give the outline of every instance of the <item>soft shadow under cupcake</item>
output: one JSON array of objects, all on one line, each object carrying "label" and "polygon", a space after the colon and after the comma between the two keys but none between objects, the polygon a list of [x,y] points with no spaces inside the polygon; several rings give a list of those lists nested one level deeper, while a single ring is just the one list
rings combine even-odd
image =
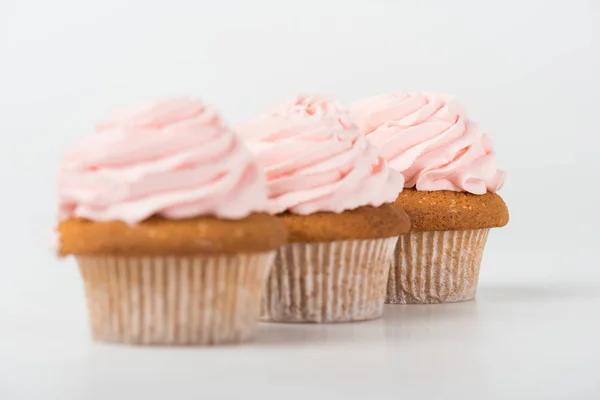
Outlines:
[{"label": "soft shadow under cupcake", "polygon": [[344,323],[322,324],[273,323],[261,323],[257,335],[249,344],[268,347],[270,346],[307,345],[327,345],[333,343],[338,344],[360,342],[364,344],[375,341],[380,342],[385,339],[385,335],[384,320],[381,319],[373,321],[360,321],[350,324]]},{"label": "soft shadow under cupcake", "polygon": [[409,342],[437,340],[443,336],[445,341],[456,342],[462,342],[477,335],[480,321],[479,308],[477,302],[471,302],[419,305],[386,305],[383,316],[385,335],[385,340],[390,341],[395,347],[405,341]]}]

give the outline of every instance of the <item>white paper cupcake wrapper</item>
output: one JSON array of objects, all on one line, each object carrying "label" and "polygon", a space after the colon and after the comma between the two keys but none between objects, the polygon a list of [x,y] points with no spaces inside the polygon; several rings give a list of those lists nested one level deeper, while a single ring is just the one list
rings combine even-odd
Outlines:
[{"label": "white paper cupcake wrapper", "polygon": [[381,239],[342,241],[323,243],[291,243],[281,248],[277,254],[274,267],[268,281],[261,316],[263,321],[292,322],[341,322],[367,320],[377,318],[382,315],[386,289],[386,285],[397,237]]},{"label": "white paper cupcake wrapper", "polygon": [[78,256],[77,260],[84,281],[93,339],[103,341],[151,345],[205,345],[241,341],[250,337],[255,330],[259,317],[263,289],[276,252],[212,256],[134,257],[118,256]]},{"label": "white paper cupcake wrapper", "polygon": [[395,304],[447,303],[471,300],[475,297],[478,282],[480,266],[484,248],[488,235],[489,229],[480,229],[476,230],[417,232],[411,232],[399,238],[394,258],[394,264],[390,272],[388,284],[386,303]]}]

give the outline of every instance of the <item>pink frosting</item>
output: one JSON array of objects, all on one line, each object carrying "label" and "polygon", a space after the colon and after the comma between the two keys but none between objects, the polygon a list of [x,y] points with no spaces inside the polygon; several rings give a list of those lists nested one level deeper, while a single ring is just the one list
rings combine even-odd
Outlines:
[{"label": "pink frosting", "polygon": [[242,218],[254,211],[265,211],[267,199],[266,179],[252,155],[234,132],[226,127],[219,115],[199,101],[186,98],[178,98],[158,102],[121,113],[114,118],[99,124],[95,135],[83,139],[65,154],[60,168],[58,192],[61,218],[81,217],[96,221],[120,220],[132,225],[154,215],[175,219],[180,219],[204,215],[230,219]]},{"label": "pink frosting", "polygon": [[382,156],[386,158],[391,167],[403,173],[405,180],[405,187],[425,191],[442,190],[463,191],[475,194],[483,194],[487,191],[495,192],[501,188],[505,178],[505,173],[497,169],[496,158],[489,136],[483,133],[478,124],[468,119],[465,110],[451,97],[439,94],[421,93],[413,94],[402,93],[379,95],[364,99],[356,103],[350,108],[351,116],[371,142],[382,149]]},{"label": "pink frosting", "polygon": [[319,212],[340,212],[367,205],[377,206],[394,201],[405,183],[401,174],[388,168],[387,163],[378,155],[379,150],[371,145],[352,122],[339,104],[320,96],[298,96],[284,103],[277,108],[260,116],[256,119],[238,127],[238,132],[247,139],[250,147],[257,155],[259,163],[266,171],[269,191],[269,211],[274,214],[286,211],[304,215]]}]

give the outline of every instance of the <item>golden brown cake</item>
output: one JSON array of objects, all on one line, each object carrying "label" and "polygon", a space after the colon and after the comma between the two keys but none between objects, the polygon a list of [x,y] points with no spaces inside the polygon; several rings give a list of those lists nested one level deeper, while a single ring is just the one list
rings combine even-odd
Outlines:
[{"label": "golden brown cake", "polygon": [[262,320],[276,322],[347,322],[378,318],[382,315],[387,279],[398,235],[409,230],[408,216],[402,211],[396,211],[387,203],[392,203],[402,189],[403,180],[401,174],[389,168],[379,153],[349,120],[347,114],[337,103],[322,96],[297,96],[276,109],[236,128],[255,150],[259,162],[267,174],[270,195],[269,212],[285,224],[290,232],[290,242],[277,252],[274,268],[268,281],[262,309]]},{"label": "golden brown cake", "polygon": [[263,319],[269,321],[304,322],[338,322],[370,319],[381,315],[386,284],[391,263],[391,255],[398,236],[409,231],[410,223],[407,214],[397,207],[383,205],[379,207],[365,206],[339,213],[319,212],[305,216],[285,213],[278,216],[290,232],[289,244],[280,250],[268,282],[267,293],[263,302]]},{"label": "golden brown cake", "polygon": [[228,128],[214,111],[195,99],[181,98],[161,101],[127,111],[110,120],[98,124],[96,136],[84,138],[65,153],[61,165],[58,186],[60,221],[57,227],[59,256],[75,255],[84,283],[92,336],[95,340],[142,345],[207,345],[236,342],[250,338],[256,330],[264,288],[278,247],[285,243],[287,233],[282,223],[272,216],[261,214],[267,207],[267,190],[264,174],[246,147],[233,131]]},{"label": "golden brown cake", "polygon": [[384,156],[391,167],[401,172],[405,180],[404,189],[394,204],[404,209],[411,219],[412,231],[400,237],[397,246],[395,263],[390,273],[386,303],[439,303],[472,300],[476,292],[481,261],[489,229],[506,225],[508,221],[508,211],[504,202],[495,192],[502,187],[506,174],[497,168],[491,140],[478,124],[467,117],[466,111],[452,96],[425,92],[420,93],[395,93],[372,96],[356,102],[351,108],[351,116],[371,143],[381,148]]},{"label": "golden brown cake", "polygon": [[410,217],[412,232],[431,231],[464,230],[500,227],[507,225],[509,217],[508,210],[502,198],[495,193],[487,192],[482,195],[475,195],[470,193],[451,191],[437,191],[425,192],[412,189],[405,189],[398,197],[394,204],[400,206]]},{"label": "golden brown cake", "polygon": [[240,220],[225,220],[212,217],[198,217],[182,220],[173,220],[157,217],[153,217],[134,225],[128,225],[121,221],[113,221],[97,222],[79,218],[68,219],[60,222],[57,229],[62,239],[59,250],[59,255],[102,255],[107,254],[127,256],[217,254],[256,253],[271,251],[286,243],[287,232],[283,224],[273,217],[265,214],[252,214]]},{"label": "golden brown cake", "polygon": [[278,219],[284,224],[289,233],[289,242],[323,242],[394,237],[408,232],[411,226],[409,218],[402,208],[384,205],[379,207],[365,206],[352,210],[345,211],[341,213],[319,212],[305,216],[288,213],[278,214]]}]

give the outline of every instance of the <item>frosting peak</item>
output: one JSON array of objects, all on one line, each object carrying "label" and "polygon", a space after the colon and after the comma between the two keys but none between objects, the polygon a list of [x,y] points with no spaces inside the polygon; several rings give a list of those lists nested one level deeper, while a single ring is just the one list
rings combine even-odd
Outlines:
[{"label": "frosting peak", "polygon": [[207,215],[223,218],[242,218],[254,211],[263,211],[266,206],[266,188],[265,179],[249,151],[225,124],[217,113],[196,99],[178,98],[157,102],[123,112],[97,126],[97,134],[85,138],[65,153],[60,169],[58,186],[61,218],[80,217],[96,221],[121,220],[132,225],[154,215],[176,219]]},{"label": "frosting peak", "polygon": [[402,175],[389,169],[384,159],[379,156],[378,150],[367,141],[339,103],[322,96],[297,96],[250,122],[239,126],[237,130],[249,143],[250,148],[257,154],[259,164],[266,170],[269,190],[269,211],[274,214],[287,211],[303,215],[321,211],[340,212],[366,205],[379,206],[384,203],[394,201],[404,185]]},{"label": "frosting peak", "polygon": [[367,98],[355,103],[350,109],[351,116],[371,142],[382,149],[382,155],[389,162],[389,166],[403,173],[405,180],[405,187],[424,191],[441,190],[464,191],[480,195],[488,191],[495,192],[501,188],[506,174],[496,168],[496,158],[489,136],[482,132],[478,124],[467,118],[466,111],[450,96],[427,93],[398,93],[380,95]]}]

